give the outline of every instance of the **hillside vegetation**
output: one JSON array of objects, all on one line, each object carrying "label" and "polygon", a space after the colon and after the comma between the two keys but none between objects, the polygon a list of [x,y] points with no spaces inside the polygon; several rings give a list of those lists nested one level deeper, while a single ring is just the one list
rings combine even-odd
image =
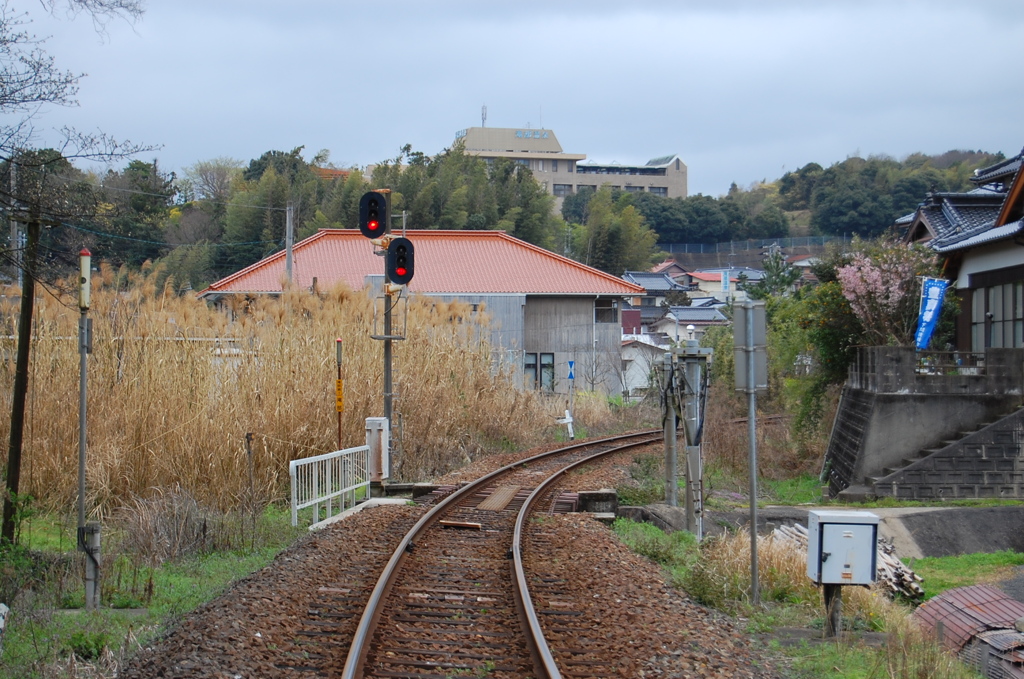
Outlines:
[{"label": "hillside vegetation", "polygon": [[[660,244],[709,243],[799,235],[876,236],[885,232],[897,217],[912,211],[928,192],[969,190],[973,170],[1001,160],[1003,156],[979,151],[951,151],[938,156],[914,154],[900,161],[886,156],[852,157],[826,168],[812,162],[775,180],[742,187],[733,184],[723,195],[665,198],[646,193],[631,194],[606,188],[565,197],[560,214],[554,211],[554,202],[527,167],[501,158],[490,165],[457,146],[432,157],[406,147],[398,157],[366,169],[333,169],[324,150],[307,162],[300,147],[287,152],[269,151],[248,162],[224,158],[196,162],[179,176],[164,172],[155,162],[131,161],[123,168],[94,176],[61,160],[58,177],[51,172],[44,187],[60,201],[62,218],[44,233],[44,248],[52,279],[69,272],[81,247],[88,247],[97,259],[137,269],[146,261],[163,263],[159,287],[169,278],[177,292],[201,288],[284,247],[288,205],[292,206],[297,239],[323,228],[356,228],[359,196],[372,188],[391,188],[394,224],[412,229],[498,229],[618,276],[625,270],[643,270],[662,258]],[[10,183],[10,163],[0,164],[0,186]]]}]

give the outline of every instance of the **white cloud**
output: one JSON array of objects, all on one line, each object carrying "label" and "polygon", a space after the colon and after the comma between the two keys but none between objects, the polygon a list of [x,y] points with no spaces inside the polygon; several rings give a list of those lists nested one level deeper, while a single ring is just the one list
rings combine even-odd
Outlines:
[{"label": "white cloud", "polygon": [[111,23],[102,41],[83,16],[72,22],[39,20],[40,33],[54,34],[47,46],[65,68],[85,71],[77,109],[50,109],[39,126],[74,125],[165,147],[156,155],[169,170],[221,155],[248,160],[269,149],[330,148],[334,160],[363,165],[394,155],[405,142],[431,154],[451,144],[456,130],[480,123],[480,105],[488,105],[488,126],[550,126],[566,149],[603,161],[638,162],[676,152],[689,164],[691,191],[722,194],[732,180],[745,185],[815,161],[826,166],[858,151],[896,155],[969,147],[1011,153],[1024,146],[1024,136],[987,111],[1019,111],[1022,97],[1002,65],[1020,62],[1024,4],[1009,1],[980,3],[944,2],[587,2],[345,2],[322,0],[301,2],[154,0],[139,24]]}]

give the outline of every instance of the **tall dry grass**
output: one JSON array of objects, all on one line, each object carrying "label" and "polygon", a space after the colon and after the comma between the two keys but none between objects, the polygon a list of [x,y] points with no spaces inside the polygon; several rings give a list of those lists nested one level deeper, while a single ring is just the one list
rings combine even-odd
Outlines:
[{"label": "tall dry grass", "polygon": [[[868,661],[870,677],[897,679],[965,679],[978,676],[923,633],[909,614],[909,608],[890,600],[880,588],[844,587],[842,607],[843,628],[861,626],[886,632],[886,645]],[[750,603],[750,540],[747,534],[734,534],[705,541],[701,546],[701,557],[691,569],[683,583],[689,594],[703,603],[735,613],[750,615],[758,612]],[[824,605],[821,593],[806,575],[806,554],[789,543],[767,536],[758,538],[758,574],[760,597],[763,607],[778,604],[789,608],[792,622],[803,625],[824,617]],[[853,652],[864,653],[864,648],[855,647]]]},{"label": "tall dry grass", "polygon": [[[93,353],[88,357],[88,485],[91,505],[99,514],[160,489],[180,489],[205,505],[226,509],[252,500],[285,497],[290,460],[337,449],[338,429],[334,392],[336,375],[335,338],[343,339],[345,404],[341,425],[344,447],[363,443],[365,417],[383,415],[383,343],[371,339],[375,302],[366,294],[339,287],[318,295],[291,289],[278,298],[239,300],[225,313],[191,297],[176,296],[170,284],[158,289],[159,272],[151,268],[135,273],[103,266],[92,282]],[[491,351],[465,305],[420,299],[408,302],[406,340],[394,342],[395,408],[399,423],[392,477],[398,480],[425,480],[495,448],[532,445],[559,413],[534,394],[513,388],[518,366],[494,369]],[[77,483],[79,353],[77,347],[78,299],[69,295],[41,293],[35,312],[21,488],[47,507],[73,507]],[[7,442],[16,341],[2,338],[0,438]],[[0,319],[13,336],[18,311],[10,290],[0,305]],[[254,433],[251,457],[245,446],[245,432]]]},{"label": "tall dry grass", "polygon": [[[701,547],[701,558],[692,570],[686,583],[687,591],[702,603],[733,612],[739,612],[749,606],[750,588],[750,536],[744,532],[706,540]],[[760,599],[765,602],[778,602],[803,608],[811,618],[825,609],[819,588],[806,576],[806,553],[770,536],[758,536],[758,578]],[[859,587],[845,587],[843,593],[843,616],[849,618],[857,618],[867,625],[877,628],[881,626],[894,605],[883,591]]]},{"label": "tall dry grass", "polygon": [[[838,392],[829,395],[825,402],[826,409],[817,425],[794,431],[794,419],[787,413],[757,411],[756,428],[757,456],[759,478],[783,479],[820,471],[838,399]],[[703,444],[708,467],[719,467],[727,472],[746,474],[749,463],[748,404],[746,395],[735,392],[719,382],[712,385],[707,402]]]}]

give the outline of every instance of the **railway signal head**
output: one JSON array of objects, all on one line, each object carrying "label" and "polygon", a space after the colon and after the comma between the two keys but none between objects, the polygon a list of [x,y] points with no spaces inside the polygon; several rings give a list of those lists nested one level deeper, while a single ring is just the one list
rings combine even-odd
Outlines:
[{"label": "railway signal head", "polygon": [[388,245],[386,260],[386,275],[389,282],[399,285],[406,285],[412,280],[414,273],[414,248],[412,242],[406,238],[399,237],[392,239]]},{"label": "railway signal head", "polygon": [[368,238],[374,239],[382,237],[387,231],[388,215],[388,206],[387,197],[383,194],[371,191],[364,194],[361,198],[359,212],[359,227],[362,234]]}]

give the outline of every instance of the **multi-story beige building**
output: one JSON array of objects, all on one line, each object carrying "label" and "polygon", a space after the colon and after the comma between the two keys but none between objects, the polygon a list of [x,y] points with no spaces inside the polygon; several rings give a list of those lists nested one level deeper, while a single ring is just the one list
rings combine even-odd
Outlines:
[{"label": "multi-story beige building", "polygon": [[596,189],[605,184],[630,192],[647,192],[665,197],[687,197],[687,167],[676,154],[654,159],[642,166],[607,165],[585,162],[586,154],[565,153],[552,130],[472,127],[456,133],[456,143],[462,143],[466,152],[491,161],[496,158],[508,158],[529,167],[538,181],[561,202],[561,198],[575,193],[585,187]]}]

